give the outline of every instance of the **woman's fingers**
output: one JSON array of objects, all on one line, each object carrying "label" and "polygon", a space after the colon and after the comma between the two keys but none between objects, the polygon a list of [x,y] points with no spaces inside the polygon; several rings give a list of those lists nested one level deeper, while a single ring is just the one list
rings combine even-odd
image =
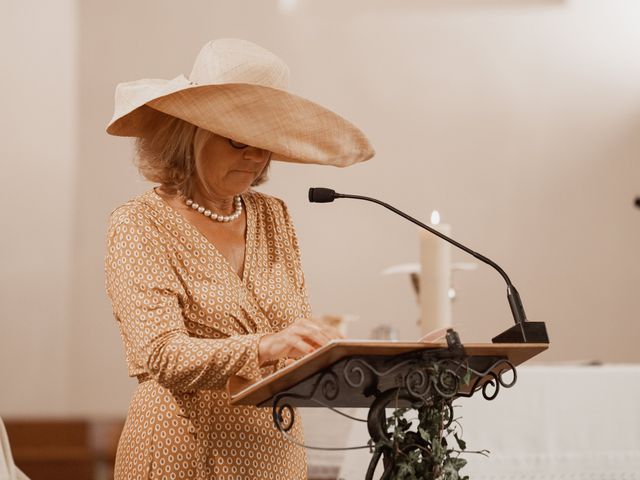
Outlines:
[{"label": "woman's fingers", "polygon": [[323,327],[323,329],[327,335],[328,335],[333,339],[343,339],[346,337],[336,329],[332,327],[328,326],[327,327]]},{"label": "woman's fingers", "polygon": [[294,347],[297,351],[302,353],[302,355],[305,355],[312,352],[317,348],[304,339],[303,338],[299,338],[294,345]]},{"label": "woman's fingers", "polygon": [[325,327],[308,320],[300,320],[277,333],[268,335],[261,341],[260,350],[260,358],[265,361],[277,358],[289,357],[294,358],[299,358],[312,352],[334,339],[344,338],[338,331],[330,327]]},{"label": "woman's fingers", "polygon": [[329,336],[319,328],[314,325],[307,325],[301,326],[301,330],[300,334],[307,340],[310,340],[318,346],[322,346],[330,341],[331,337]]},{"label": "woman's fingers", "polygon": [[287,352],[283,352],[283,356],[290,357],[296,359],[298,359],[312,352],[317,349],[317,346],[311,344],[299,337],[291,342],[289,350]]},{"label": "woman's fingers", "polygon": [[297,323],[298,326],[305,335],[319,346],[323,345],[334,339],[344,338],[338,331],[330,327],[321,326],[314,322],[304,320]]},{"label": "woman's fingers", "polygon": [[331,339],[340,339],[345,337],[341,334],[338,329],[320,321],[309,321],[310,324],[319,329],[326,335]]}]

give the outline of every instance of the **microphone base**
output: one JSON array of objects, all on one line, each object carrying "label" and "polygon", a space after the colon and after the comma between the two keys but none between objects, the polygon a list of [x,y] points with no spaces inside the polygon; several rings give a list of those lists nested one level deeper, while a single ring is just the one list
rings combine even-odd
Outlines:
[{"label": "microphone base", "polygon": [[526,321],[517,324],[508,329],[491,339],[493,343],[549,343],[545,322],[536,322]]}]

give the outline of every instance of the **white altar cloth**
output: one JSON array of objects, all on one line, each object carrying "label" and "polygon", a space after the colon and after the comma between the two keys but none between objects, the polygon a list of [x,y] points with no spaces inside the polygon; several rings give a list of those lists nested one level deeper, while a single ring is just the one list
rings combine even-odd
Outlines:
[{"label": "white altar cloth", "polygon": [[[605,365],[601,366],[523,366],[518,369],[518,381],[512,389],[502,389],[495,400],[486,402],[478,392],[472,399],[461,399],[454,402],[456,417],[460,417],[468,450],[488,449],[491,453],[488,458],[470,454],[465,456],[470,463],[460,472],[470,476],[471,480],[565,480],[640,480],[640,365]],[[345,480],[363,480],[371,455],[368,450],[353,450],[344,453],[339,478]],[[344,446],[365,445],[368,439],[365,423],[353,422]],[[366,416],[366,410],[352,410],[358,417]],[[374,478],[379,478],[382,469],[380,465]]]}]

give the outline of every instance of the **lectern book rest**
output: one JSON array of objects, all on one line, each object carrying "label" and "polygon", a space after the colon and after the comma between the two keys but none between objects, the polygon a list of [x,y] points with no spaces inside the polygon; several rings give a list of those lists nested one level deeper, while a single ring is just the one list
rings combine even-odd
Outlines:
[{"label": "lectern book rest", "polygon": [[[509,388],[516,384],[517,377],[516,366],[526,361],[548,348],[548,343],[499,343],[463,345],[455,331],[451,328],[446,335],[446,343],[340,340],[334,340],[285,368],[249,385],[240,383],[237,378],[228,384],[232,404],[271,407],[275,426],[291,441],[307,448],[335,450],[340,448],[303,445],[288,437],[296,417],[294,407],[323,407],[332,409],[349,407],[368,408],[367,420],[344,415],[355,420],[366,421],[370,439],[367,445],[348,448],[371,448],[372,457],[364,479],[372,480],[379,460],[383,459],[384,471],[381,480],[390,480],[396,467],[397,457],[392,434],[389,430],[386,409],[396,407],[406,407],[414,409],[442,408],[442,417],[447,419],[442,428],[447,429],[455,419],[452,401],[459,397],[470,397],[479,391],[486,400],[495,399],[502,387]],[[420,455],[428,456],[430,441],[410,431],[411,437],[405,447],[411,449],[420,448]],[[527,340],[527,331],[517,328],[508,334],[516,339]]]},{"label": "lectern book rest", "polygon": [[[347,360],[366,358],[373,362],[372,368],[379,373],[386,373],[397,364],[396,359],[407,359],[413,354],[438,357],[445,359],[450,357],[447,343],[434,343],[363,340],[333,340],[317,350],[288,366],[254,383],[249,384],[236,377],[229,382],[229,389],[231,404],[240,405],[272,406],[274,397],[285,392],[292,392],[296,387],[330,368]],[[464,345],[464,355],[469,367],[475,371],[468,384],[481,386],[483,381],[477,383],[478,374],[485,371],[488,376],[492,371],[503,370],[503,366],[493,365],[503,360],[515,367],[549,348],[547,343],[474,343]],[[342,396],[330,402],[332,407],[368,407],[373,399],[366,395],[353,395],[349,397]],[[299,398],[292,403],[297,406],[328,406],[319,403],[314,399],[305,399]],[[353,375],[360,376],[360,370]]]}]

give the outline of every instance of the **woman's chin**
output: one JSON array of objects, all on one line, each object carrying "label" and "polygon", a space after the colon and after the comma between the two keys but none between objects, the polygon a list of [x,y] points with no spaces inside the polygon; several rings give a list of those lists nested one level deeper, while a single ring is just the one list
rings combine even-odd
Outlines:
[{"label": "woman's chin", "polygon": [[249,190],[250,189],[253,182],[253,178],[248,181],[244,182],[233,182],[232,184],[228,184],[226,185],[229,190],[233,192],[233,195],[238,195],[243,193]]},{"label": "woman's chin", "polygon": [[234,177],[232,181],[228,182],[228,186],[232,188],[232,189],[241,193],[249,189],[255,180],[257,175],[253,172],[234,172]]}]

